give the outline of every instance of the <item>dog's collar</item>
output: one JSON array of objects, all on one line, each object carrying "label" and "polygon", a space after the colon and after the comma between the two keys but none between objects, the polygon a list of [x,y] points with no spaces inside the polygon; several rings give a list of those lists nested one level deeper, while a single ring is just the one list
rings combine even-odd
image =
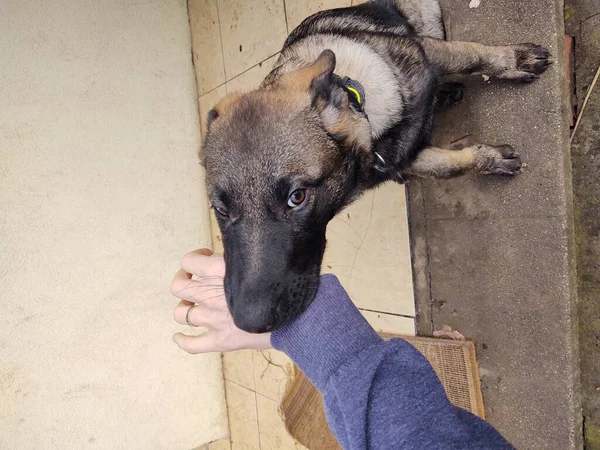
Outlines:
[{"label": "dog's collar", "polygon": [[363,87],[358,81],[350,79],[349,77],[342,77],[336,74],[333,74],[334,80],[342,86],[346,91],[348,95],[350,101],[358,111],[363,112],[365,103],[365,92]]},{"label": "dog's collar", "polygon": [[[350,79],[349,77],[342,77],[336,74],[333,74],[334,80],[346,90],[350,101],[359,112],[363,113],[366,118],[366,113],[364,112],[365,98],[365,92],[363,86],[358,81]],[[376,158],[372,167],[379,172],[383,173],[387,173],[389,169],[386,161],[379,152],[374,152],[375,158]]]}]

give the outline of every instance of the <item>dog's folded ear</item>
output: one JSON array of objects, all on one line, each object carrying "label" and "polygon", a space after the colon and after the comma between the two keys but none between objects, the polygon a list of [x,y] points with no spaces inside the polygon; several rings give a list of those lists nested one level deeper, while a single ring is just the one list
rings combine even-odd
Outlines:
[{"label": "dog's folded ear", "polygon": [[364,114],[353,109],[347,91],[336,79],[334,72],[336,65],[336,58],[334,52],[330,50],[325,50],[312,65],[297,71],[295,78],[308,92],[311,98],[311,106],[319,113],[325,130],[338,142],[359,152],[370,151],[371,145],[371,136],[369,122]]},{"label": "dog's folded ear", "polygon": [[335,69],[336,61],[335,54],[330,50],[325,50],[310,68],[313,72],[311,82],[309,89],[312,99],[312,105],[321,111],[330,103],[334,103],[339,108],[343,107],[344,100],[348,97],[344,95],[344,91],[338,84],[334,82],[333,74]]},{"label": "dog's folded ear", "polygon": [[215,120],[216,120],[230,109],[234,105],[239,102],[243,95],[243,94],[238,92],[234,92],[229,94],[224,97],[208,112],[206,126],[208,131]]},{"label": "dog's folded ear", "polygon": [[[206,119],[206,130],[209,131],[215,122],[236,104],[240,101],[244,94],[238,92],[234,92],[227,95],[220,100],[208,113]],[[205,157],[202,147],[199,153],[200,163],[203,167],[205,164]]]},{"label": "dog's folded ear", "polygon": [[330,80],[336,65],[336,57],[332,50],[324,50],[314,63],[301,69],[285,74],[278,84],[282,87],[287,88],[308,90],[326,83]]}]

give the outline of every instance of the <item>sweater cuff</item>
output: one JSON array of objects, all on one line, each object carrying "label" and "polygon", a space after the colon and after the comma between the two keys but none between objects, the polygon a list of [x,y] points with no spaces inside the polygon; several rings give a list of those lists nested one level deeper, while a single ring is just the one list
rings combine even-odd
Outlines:
[{"label": "sweater cuff", "polygon": [[330,377],[337,369],[363,350],[382,341],[380,337],[368,323],[353,303],[337,279],[334,275],[323,275],[315,298],[307,310],[292,322],[271,334],[271,345],[276,349],[285,352],[300,368],[320,392],[325,388]]}]

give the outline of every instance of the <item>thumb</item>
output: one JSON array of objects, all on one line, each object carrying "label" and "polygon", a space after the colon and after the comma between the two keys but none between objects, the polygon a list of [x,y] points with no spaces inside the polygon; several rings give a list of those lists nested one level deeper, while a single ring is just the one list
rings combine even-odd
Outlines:
[{"label": "thumb", "polygon": [[219,352],[221,349],[217,349],[214,340],[214,334],[209,332],[195,336],[191,336],[180,333],[173,334],[172,340],[183,350],[191,354],[196,354],[214,352]]}]

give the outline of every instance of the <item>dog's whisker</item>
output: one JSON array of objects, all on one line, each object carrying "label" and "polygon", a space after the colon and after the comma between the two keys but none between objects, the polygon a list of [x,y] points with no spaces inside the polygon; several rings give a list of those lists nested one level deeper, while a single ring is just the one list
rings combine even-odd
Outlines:
[{"label": "dog's whisker", "polygon": [[204,298],[201,300],[195,303],[199,304],[207,302],[207,301],[223,297],[223,295],[221,294],[219,295],[212,296],[210,297]]},{"label": "dog's whisker", "polygon": [[177,297],[180,297],[185,295],[189,295],[186,291],[196,292],[201,289],[209,288],[220,289],[225,289],[220,285],[203,285],[199,286],[195,285],[193,286],[189,286],[178,291],[176,291],[174,295]]},{"label": "dog's whisker", "polygon": [[174,293],[175,295],[176,296],[183,291],[187,289],[194,284],[194,280],[189,280],[189,282],[182,288]]},{"label": "dog's whisker", "polygon": [[208,280],[215,280],[215,279],[219,280],[223,280],[225,278],[221,276],[200,276],[202,277],[197,277],[197,281]]},{"label": "dog's whisker", "polygon": [[[219,285],[202,285],[200,286],[196,286],[195,288],[196,290],[209,289],[222,289],[224,290],[223,286]],[[188,288],[191,289],[193,288]]]},{"label": "dog's whisker", "polygon": [[185,296],[186,299],[191,299],[202,298],[204,295],[209,294],[217,294],[223,296],[225,295],[224,292],[219,292],[219,290],[217,289],[208,289],[201,291],[197,291]]}]

